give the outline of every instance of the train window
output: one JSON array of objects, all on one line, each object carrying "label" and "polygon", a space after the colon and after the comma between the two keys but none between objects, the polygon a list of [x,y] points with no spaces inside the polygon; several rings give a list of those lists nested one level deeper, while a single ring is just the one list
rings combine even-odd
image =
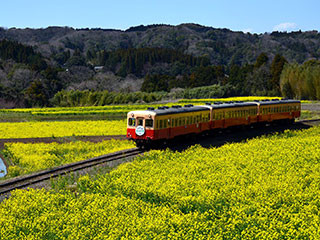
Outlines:
[{"label": "train window", "polygon": [[136,120],[135,118],[129,118],[128,121],[128,125],[131,126],[135,126]]},{"label": "train window", "polygon": [[147,127],[152,128],[153,126],[153,119],[146,119],[145,122],[145,127]]},{"label": "train window", "polygon": [[159,129],[162,129],[163,127],[163,120],[160,120],[159,125]]},{"label": "train window", "polygon": [[143,126],[143,119],[138,119],[138,124],[137,125],[139,126]]},{"label": "train window", "polygon": [[175,119],[170,120],[172,121],[171,124],[172,127],[175,127]]},{"label": "train window", "polygon": [[164,125],[163,123],[164,128],[167,128],[167,121],[169,120],[165,119],[166,120],[163,120]]}]

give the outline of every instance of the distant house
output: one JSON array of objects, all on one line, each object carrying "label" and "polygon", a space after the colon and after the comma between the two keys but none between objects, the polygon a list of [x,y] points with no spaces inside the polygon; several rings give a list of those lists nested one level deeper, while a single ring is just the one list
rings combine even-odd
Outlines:
[{"label": "distant house", "polygon": [[103,70],[103,66],[95,66],[94,69],[96,72]]}]

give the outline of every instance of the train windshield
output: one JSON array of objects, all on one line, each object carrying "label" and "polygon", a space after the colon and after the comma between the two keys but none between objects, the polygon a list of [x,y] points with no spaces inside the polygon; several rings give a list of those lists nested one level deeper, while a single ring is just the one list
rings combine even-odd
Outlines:
[{"label": "train windshield", "polygon": [[143,126],[143,119],[137,119],[138,124],[136,125],[139,126]]},{"label": "train windshield", "polygon": [[135,126],[136,124],[136,119],[134,118],[129,118],[128,121],[128,125],[131,126]]},{"label": "train windshield", "polygon": [[152,128],[153,126],[153,119],[146,119],[145,122],[145,127],[147,127]]}]

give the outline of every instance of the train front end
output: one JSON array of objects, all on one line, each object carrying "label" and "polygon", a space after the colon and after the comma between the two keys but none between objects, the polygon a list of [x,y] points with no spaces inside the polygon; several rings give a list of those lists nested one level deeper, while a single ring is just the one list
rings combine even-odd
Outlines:
[{"label": "train front end", "polygon": [[151,144],[155,137],[154,125],[155,123],[155,113],[151,111],[132,111],[127,114],[127,139],[135,141],[138,148],[139,147],[145,146]]}]

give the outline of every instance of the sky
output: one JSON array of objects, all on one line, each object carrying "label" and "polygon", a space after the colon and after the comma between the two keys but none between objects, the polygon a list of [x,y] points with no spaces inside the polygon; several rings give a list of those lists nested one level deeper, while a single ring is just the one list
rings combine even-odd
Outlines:
[{"label": "sky", "polygon": [[236,31],[241,31],[255,33],[262,33],[276,31],[294,31],[301,30],[303,31],[314,30],[320,31],[320,0],[270,0],[266,1],[250,0],[183,0],[121,0],[117,1],[101,0],[57,0],[53,1],[27,0],[7,0],[1,2],[0,17],[0,26],[7,28],[45,28],[49,26],[66,26],[76,28],[96,28],[119,29],[124,30],[133,26],[155,24],[164,24],[177,25],[183,23],[195,23],[211,27],[220,28],[226,28]]}]

